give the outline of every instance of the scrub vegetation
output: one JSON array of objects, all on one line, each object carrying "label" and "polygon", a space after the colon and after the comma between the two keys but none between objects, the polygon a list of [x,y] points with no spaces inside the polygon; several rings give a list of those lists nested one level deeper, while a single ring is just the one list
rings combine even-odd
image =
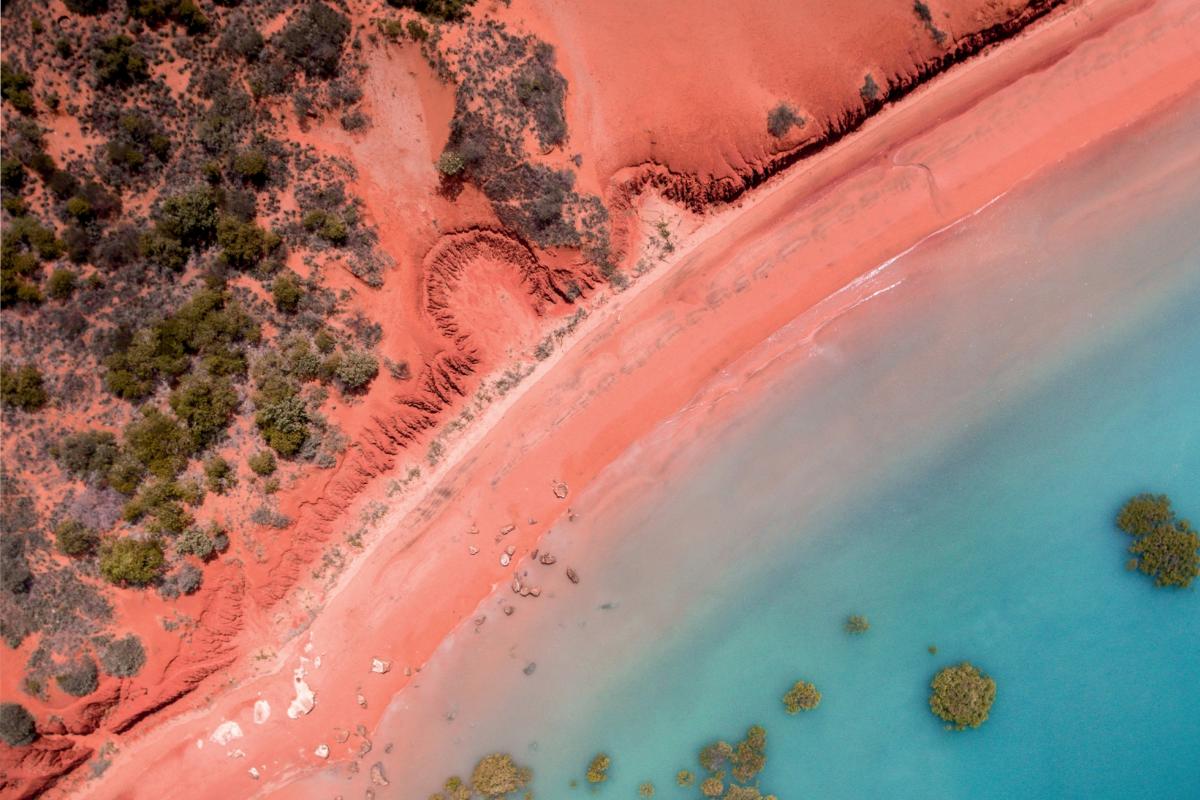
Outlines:
[{"label": "scrub vegetation", "polygon": [[1116,524],[1119,529],[1134,538],[1128,549],[1132,557],[1127,563],[1129,569],[1139,571],[1153,578],[1157,587],[1189,588],[1200,571],[1200,538],[1187,520],[1177,518],[1168,497],[1161,494],[1140,494],[1127,501],[1116,516]]},{"label": "scrub vegetation", "polygon": [[962,731],[968,728],[977,728],[986,721],[996,696],[996,682],[981,672],[970,662],[963,662],[957,665],[946,667],[937,673],[931,683],[932,692],[929,701],[932,712],[941,719],[948,723],[948,728]]}]

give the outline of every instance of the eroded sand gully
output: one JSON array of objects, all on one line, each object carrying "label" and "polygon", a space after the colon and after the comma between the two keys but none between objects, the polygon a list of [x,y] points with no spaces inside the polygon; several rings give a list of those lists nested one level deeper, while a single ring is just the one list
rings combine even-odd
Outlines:
[{"label": "eroded sand gully", "polygon": [[[209,704],[121,742],[121,755],[98,782],[74,788],[90,797],[177,797],[181,786],[203,787],[204,796],[292,795],[286,783],[301,772],[360,759],[365,774],[373,760],[364,751],[386,705],[454,627],[469,619],[494,586],[512,577],[497,559],[510,544],[520,557],[535,548],[538,536],[563,516],[579,488],[662,419],[674,413],[733,361],[833,293],[957,218],[970,214],[1026,177],[1116,130],[1198,91],[1200,64],[1193,35],[1200,12],[1187,0],[1153,3],[1094,2],[1050,20],[1019,39],[941,78],[871,122],[861,131],[709,220],[679,246],[676,259],[591,315],[570,348],[552,357],[460,440],[428,495],[393,511],[386,523],[391,530],[351,566],[308,630],[280,647],[274,670],[256,677],[232,677],[230,688],[214,692]],[[293,678],[301,668],[316,705],[292,718],[283,711],[299,696]],[[218,746],[212,734],[232,731],[234,722],[243,736]],[[371,672],[372,657],[390,660],[388,672]],[[555,480],[572,487],[565,501],[554,494]],[[516,529],[496,542],[499,529],[511,523]],[[263,701],[276,712],[262,715]]]}]

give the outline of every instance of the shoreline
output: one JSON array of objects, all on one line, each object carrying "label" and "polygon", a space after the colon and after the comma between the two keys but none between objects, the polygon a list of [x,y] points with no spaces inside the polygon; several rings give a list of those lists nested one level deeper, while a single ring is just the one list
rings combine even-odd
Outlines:
[{"label": "shoreline", "polygon": [[[390,520],[419,527],[419,534],[380,537],[347,569],[308,631],[281,649],[274,672],[253,678],[217,697],[209,708],[190,711],[132,737],[106,775],[88,789],[96,796],[152,796],[177,783],[180,769],[202,770],[211,789],[242,796],[253,786],[246,769],[255,765],[264,775],[258,791],[266,794],[293,771],[321,765],[311,750],[351,716],[372,730],[388,700],[405,684],[403,653],[415,670],[510,573],[496,565],[501,546],[488,540],[502,525],[517,524],[518,530],[504,540],[524,555],[569,503],[553,496],[552,481],[565,480],[574,494],[619,454],[708,385],[736,358],[853,281],[874,254],[899,252],[896,241],[942,220],[945,203],[968,209],[988,187],[1011,184],[1113,130],[1114,109],[1141,109],[1126,119],[1147,115],[1154,106],[1195,86],[1197,77],[1170,59],[1187,54],[1183,34],[1159,29],[1159,37],[1127,33],[1125,42],[1111,41],[1119,27],[1070,31],[1077,9],[1047,20],[1007,45],[933,82],[812,161],[801,163],[733,207],[715,213],[669,265],[661,266],[586,320],[577,334],[454,444],[440,471],[426,482],[431,499],[411,498]],[[1120,70],[1120,57],[1076,80],[1077,84],[1123,86],[1088,104],[1085,93],[1058,86],[1041,104],[1074,111],[1055,128],[1013,84],[989,96],[982,90],[1012,73],[1029,74],[1021,58],[1047,58],[1045,50],[1069,54],[1037,69],[1044,80],[1077,52],[1080,40],[1108,43],[1108,55],[1142,52],[1139,76]],[[987,144],[1010,143],[1017,120],[979,135],[972,153],[954,139],[970,129],[970,115],[997,98],[1027,122],[1039,120],[1043,136],[987,164],[971,164]],[[292,689],[286,670],[304,666],[318,702],[311,715],[281,722]],[[941,157],[954,186],[937,185],[937,199],[896,160],[906,154],[926,164]],[[246,758],[228,759],[218,746],[196,747],[220,722],[238,720],[247,734],[238,743]],[[778,227],[797,216],[812,221],[811,253],[796,241],[785,242],[773,264],[764,251],[778,240]],[[907,216],[888,208],[878,237],[849,232],[858,216],[880,208],[886,200],[908,202]],[[1088,7],[1133,25],[1169,5],[1184,16],[1183,3],[1164,3],[1125,19],[1122,3],[1097,1]],[[876,139],[888,140],[900,128],[890,167],[871,163]],[[167,777],[141,775],[134,755],[169,762]],[[262,697],[274,711],[263,728],[248,721],[250,707]],[[391,659],[389,674],[369,675],[370,657]],[[403,631],[392,643],[374,642],[380,629]],[[856,201],[850,205],[827,204],[840,190]],[[360,712],[354,698],[361,684],[369,706]],[[828,265],[810,274],[802,266],[824,258]],[[465,551],[472,538],[483,552],[472,560]],[[458,582],[457,592],[444,592],[451,568]],[[421,614],[422,628],[405,627],[414,610]],[[866,203],[872,186],[881,182],[887,187]],[[1036,148],[1054,133],[1060,146]],[[564,396],[579,400],[573,409],[561,409]],[[474,523],[484,532],[474,538],[464,533]],[[644,320],[621,329],[623,316]],[[853,253],[834,267],[837,251]],[[385,595],[394,586],[405,586],[404,594]],[[728,324],[703,330],[716,317]],[[524,523],[530,516],[544,521],[535,527]]]}]

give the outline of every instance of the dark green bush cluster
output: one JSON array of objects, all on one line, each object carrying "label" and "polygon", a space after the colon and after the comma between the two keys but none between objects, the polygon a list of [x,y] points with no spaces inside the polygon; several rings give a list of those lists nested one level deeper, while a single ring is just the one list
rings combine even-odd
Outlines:
[{"label": "dark green bush cluster", "polygon": [[157,323],[137,331],[129,342],[106,360],[105,383],[113,393],[126,399],[138,399],[149,395],[161,379],[177,379],[191,368],[193,356],[199,356],[203,367],[212,376],[230,376],[245,373],[246,363],[241,347],[244,342],[256,342],[260,335],[258,324],[228,295],[216,290],[206,289],[199,292],[176,312]]},{"label": "dark green bush cluster", "polygon": [[203,560],[207,560],[213,557],[228,546],[228,537],[221,528],[214,523],[210,523],[205,529],[193,527],[183,532],[176,541],[176,552],[182,555],[193,555]]},{"label": "dark green bush cluster", "polygon": [[222,51],[242,58],[251,62],[257,60],[263,49],[265,42],[261,33],[245,15],[240,13],[232,16],[227,23],[219,41],[219,45]]},{"label": "dark green bush cluster", "polygon": [[69,664],[60,672],[55,675],[55,680],[59,687],[66,693],[76,697],[83,697],[95,691],[98,684],[98,670],[96,662],[90,656],[83,656]]},{"label": "dark green bush cluster", "polygon": [[116,131],[107,144],[105,150],[108,161],[123,174],[141,174],[151,166],[160,166],[166,163],[171,153],[171,140],[162,127],[146,113],[138,110],[133,110],[121,114],[117,122]]},{"label": "dark green bush cluster", "polygon": [[101,13],[108,10],[109,4],[108,0],[65,0],[65,7],[74,13],[82,15],[93,15]]},{"label": "dark green bush cluster", "polygon": [[6,744],[13,747],[22,747],[31,744],[37,737],[35,720],[25,707],[17,703],[3,702],[0,706],[0,739]]},{"label": "dark green bush cluster", "polygon": [[1118,528],[1135,538],[1128,551],[1133,555],[1127,566],[1154,578],[1156,587],[1170,586],[1188,588],[1200,572],[1200,538],[1186,519],[1177,519],[1167,495],[1140,494],[1130,499],[1122,508],[1115,519]]},{"label": "dark green bush cluster", "polygon": [[273,474],[277,468],[277,462],[274,453],[269,450],[264,450],[256,453],[250,456],[247,461],[248,465],[254,473],[260,476],[267,476]]},{"label": "dark green bush cluster", "polygon": [[304,71],[309,77],[330,78],[336,76],[343,46],[350,32],[350,22],[346,16],[318,0],[312,0],[290,19],[277,36],[280,51],[295,67]]},{"label": "dark green bush cluster", "polygon": [[59,551],[69,556],[80,557],[90,555],[94,553],[99,543],[99,537],[96,531],[74,518],[66,518],[55,527],[55,541]]},{"label": "dark green bush cluster", "polygon": [[35,106],[32,92],[33,82],[32,77],[18,70],[6,60],[0,63],[0,95],[6,100],[12,104],[15,109],[24,114],[34,114]]},{"label": "dark green bush cluster", "polygon": [[123,586],[145,586],[157,580],[162,571],[165,561],[162,545],[157,539],[142,540],[130,538],[121,538],[104,542],[101,548],[99,565],[101,574],[112,583]]},{"label": "dark green bush cluster", "polygon": [[304,288],[300,280],[294,273],[287,271],[276,276],[272,282],[271,290],[275,306],[279,311],[291,314],[297,311],[305,293]]},{"label": "dark green bush cluster", "polygon": [[207,488],[211,491],[220,494],[224,494],[232,488],[237,485],[237,476],[234,468],[225,458],[218,456],[213,456],[204,463],[204,471]]},{"label": "dark green bush cluster", "polygon": [[184,505],[197,506],[203,497],[201,488],[194,483],[158,480],[142,486],[137,495],[127,502],[123,510],[123,517],[130,522],[145,521],[145,527],[153,533],[174,536],[182,534],[195,520]]},{"label": "dark green bush cluster", "polygon": [[0,305],[6,306],[21,302],[34,303],[42,302],[43,297],[37,281],[42,271],[41,262],[53,260],[61,256],[65,248],[52,229],[43,226],[33,217],[22,214],[9,222],[0,238]]},{"label": "dark green bush cluster", "polygon": [[987,718],[996,695],[996,685],[993,679],[983,674],[969,661],[942,669],[931,682],[932,693],[929,700],[931,711],[955,729],[978,728]]},{"label": "dark green bush cluster", "polygon": [[203,33],[209,29],[210,21],[194,0],[130,0],[128,7],[130,16],[151,27],[157,27],[168,21],[174,22],[184,28],[191,35]]},{"label": "dark green bush cluster", "polygon": [[231,216],[222,216],[217,227],[217,243],[222,249],[219,257],[224,264],[233,268],[243,270],[253,269],[268,255],[278,247],[281,241],[280,237],[273,232],[264,230],[252,222],[242,222]]},{"label": "dark green bush cluster", "polygon": [[146,661],[146,654],[142,643],[137,636],[130,634],[120,639],[112,640],[104,644],[100,650],[100,664],[106,674],[117,677],[132,677],[138,673]]},{"label": "dark green bush cluster", "polygon": [[4,406],[29,412],[38,410],[45,406],[49,398],[44,386],[42,374],[34,365],[27,364],[17,367],[6,365],[0,366],[0,398]]},{"label": "dark green bush cluster", "polygon": [[307,212],[304,217],[302,223],[305,229],[331,244],[342,245],[348,241],[349,235],[349,228],[343,216],[337,212],[317,209]]},{"label": "dark green bush cluster", "polygon": [[185,563],[179,569],[162,579],[158,588],[159,592],[164,598],[173,599],[183,595],[192,595],[201,588],[203,581],[203,572],[193,564]]},{"label": "dark green bush cluster", "polygon": [[476,0],[388,0],[389,5],[399,8],[411,9],[431,18],[444,21],[457,20],[465,16]]},{"label": "dark green bush cluster", "polygon": [[90,430],[66,435],[53,449],[53,453],[62,467],[68,474],[90,482],[99,482],[104,480],[120,453],[116,438],[112,433],[106,431]]},{"label": "dark green bush cluster", "polygon": [[159,211],[157,219],[157,233],[180,242],[185,247],[199,248],[210,243],[217,231],[219,202],[217,191],[209,186],[198,186],[183,192],[166,197]]},{"label": "dark green bush cluster", "polygon": [[146,80],[150,75],[146,58],[129,36],[121,34],[101,40],[96,46],[93,53],[93,61],[96,77],[100,86],[112,86],[123,87]]}]

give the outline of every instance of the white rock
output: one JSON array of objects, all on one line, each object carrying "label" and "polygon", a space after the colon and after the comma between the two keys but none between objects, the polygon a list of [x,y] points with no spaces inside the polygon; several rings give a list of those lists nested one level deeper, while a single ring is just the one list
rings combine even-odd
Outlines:
[{"label": "white rock", "polygon": [[515,554],[516,547],[511,545],[506,548],[505,553],[511,557]]},{"label": "white rock", "polygon": [[235,739],[242,738],[244,734],[239,725],[233,721],[224,721],[215,729],[210,738],[215,744],[224,745]]},{"label": "white rock", "polygon": [[508,566],[511,562],[511,555],[507,553],[503,553],[500,557],[499,562],[501,566]]},{"label": "white rock", "polygon": [[328,758],[330,752],[330,748],[327,745],[322,743],[315,748],[314,755],[319,758],[324,759]]},{"label": "white rock", "polygon": [[305,670],[301,666],[294,671],[294,686],[296,693],[296,697],[290,704],[287,711],[288,718],[296,719],[311,712],[315,705],[315,694],[304,680]]},{"label": "white rock", "polygon": [[251,767],[248,771],[250,775],[253,779],[258,780],[260,776],[259,770],[255,767]]},{"label": "white rock", "polygon": [[387,673],[390,669],[390,661],[377,658],[372,658],[371,671],[373,673],[382,674]]},{"label": "white rock", "polygon": [[473,546],[469,546],[468,549],[469,554],[473,556],[479,554],[479,548]]},{"label": "white rock", "polygon": [[269,719],[271,710],[269,704],[266,700],[260,699],[255,702],[253,712],[253,721],[259,725],[263,724]]}]

